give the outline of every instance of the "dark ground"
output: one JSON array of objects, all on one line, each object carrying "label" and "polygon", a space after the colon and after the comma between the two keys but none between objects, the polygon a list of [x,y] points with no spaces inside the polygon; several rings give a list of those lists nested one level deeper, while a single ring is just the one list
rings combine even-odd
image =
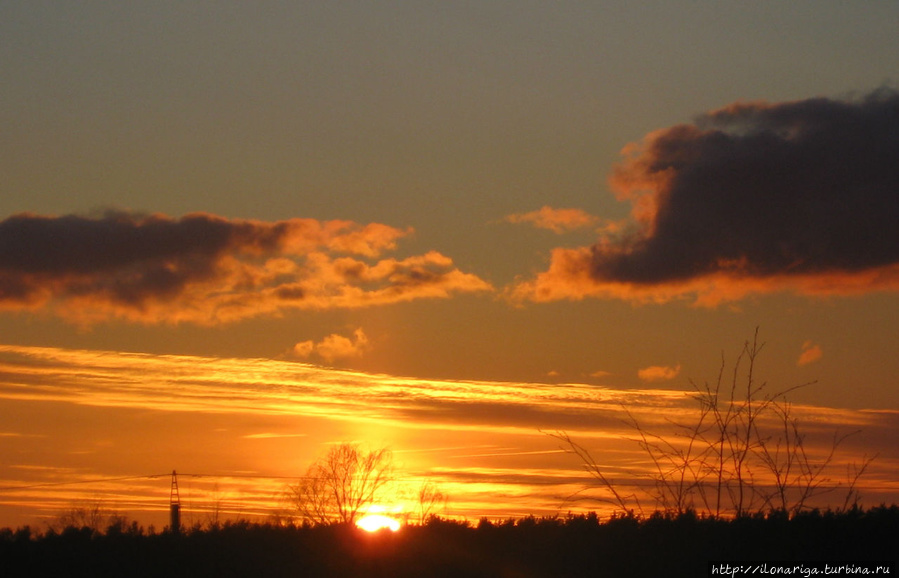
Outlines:
[{"label": "dark ground", "polygon": [[591,516],[494,522],[483,521],[476,525],[436,519],[423,526],[408,526],[397,532],[366,533],[349,526],[283,527],[236,522],[205,529],[186,530],[180,534],[147,532],[137,525],[113,527],[102,533],[86,528],[34,534],[27,528],[0,531],[0,576],[95,577],[455,577],[707,577],[710,561],[892,561],[894,574],[899,549],[899,506],[841,512],[810,512],[790,519],[778,514],[730,520],[701,519],[691,515],[669,518],[658,515],[642,521],[626,517],[603,521]]}]

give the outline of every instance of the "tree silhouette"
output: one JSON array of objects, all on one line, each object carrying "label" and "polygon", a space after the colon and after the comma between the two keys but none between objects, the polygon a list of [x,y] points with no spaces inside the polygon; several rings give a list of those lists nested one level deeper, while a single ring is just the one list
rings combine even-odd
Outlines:
[{"label": "tree silhouette", "polygon": [[418,523],[421,525],[425,524],[430,518],[437,515],[437,510],[442,507],[446,507],[448,497],[433,481],[425,481],[419,486],[416,494]]},{"label": "tree silhouette", "polygon": [[56,532],[61,532],[67,528],[88,529],[93,533],[100,533],[111,528],[123,531],[129,526],[130,522],[127,517],[105,507],[102,501],[98,500],[73,503],[55,518],[47,523],[49,530]]},{"label": "tree silhouette", "polygon": [[315,524],[354,523],[362,512],[375,503],[393,477],[392,454],[387,448],[367,450],[354,443],[342,443],[331,448],[325,456],[315,461],[296,485],[288,485],[288,495],[293,506],[304,522]]},{"label": "tree silhouette", "polygon": [[742,517],[755,513],[776,511],[794,516],[811,508],[812,498],[829,491],[846,490],[842,512],[859,505],[858,480],[874,458],[865,456],[861,463],[847,463],[846,482],[833,481],[829,476],[839,447],[853,432],[842,434],[835,432],[829,448],[815,455],[811,451],[798,419],[794,415],[786,394],[814,383],[805,383],[780,390],[771,390],[767,382],[758,378],[758,359],[763,347],[757,327],[753,339],[747,340],[734,363],[731,378],[727,380],[723,355],[717,381],[699,386],[691,381],[696,391],[692,396],[699,406],[692,422],[670,422],[671,431],[656,433],[645,429],[627,409],[628,423],[637,434],[635,441],[648,457],[651,467],[648,486],[623,483],[610,478],[585,447],[577,443],[565,431],[548,434],[562,442],[562,448],[578,457],[585,469],[596,481],[595,486],[612,496],[601,500],[610,502],[624,514],[644,513],[639,497],[652,499],[657,510],[669,515],[697,512],[715,517],[726,516]]}]

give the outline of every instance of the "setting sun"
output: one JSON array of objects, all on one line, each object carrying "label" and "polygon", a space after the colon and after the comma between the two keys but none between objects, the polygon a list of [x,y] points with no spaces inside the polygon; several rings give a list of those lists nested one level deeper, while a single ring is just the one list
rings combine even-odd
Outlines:
[{"label": "setting sun", "polygon": [[398,520],[382,514],[370,514],[365,516],[356,522],[357,527],[368,532],[375,532],[384,529],[388,529],[394,532],[400,529],[400,523]]}]

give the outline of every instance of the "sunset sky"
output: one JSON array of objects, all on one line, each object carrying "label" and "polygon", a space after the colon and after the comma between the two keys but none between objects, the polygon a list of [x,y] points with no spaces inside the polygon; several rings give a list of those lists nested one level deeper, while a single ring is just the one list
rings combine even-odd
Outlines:
[{"label": "sunset sky", "polygon": [[899,4],[824,1],[764,2],[170,2],[67,3],[11,0],[0,9],[0,527],[45,520],[77,500],[95,500],[162,526],[170,487],[166,472],[184,471],[182,494],[197,502],[193,515],[217,501],[235,515],[265,515],[287,483],[333,443],[355,441],[392,448],[403,483],[437,480],[450,496],[447,513],[467,517],[548,514],[573,508],[563,499],[581,487],[579,463],[543,431],[570,431],[625,478],[640,468],[621,420],[624,406],[649,424],[683,415],[691,385],[713,381],[758,328],[765,347],[758,368],[774,391],[815,381],[790,395],[815,434],[862,429],[845,447],[856,457],[877,453],[866,492],[875,501],[899,501],[899,95]]}]

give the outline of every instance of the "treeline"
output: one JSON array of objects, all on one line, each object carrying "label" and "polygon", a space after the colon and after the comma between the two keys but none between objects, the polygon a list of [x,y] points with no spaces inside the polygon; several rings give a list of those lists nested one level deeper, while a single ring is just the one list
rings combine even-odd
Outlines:
[{"label": "treeline", "polygon": [[835,512],[814,510],[791,516],[781,513],[726,519],[698,516],[690,512],[676,516],[655,515],[642,519],[623,515],[601,521],[595,514],[552,518],[526,518],[499,522],[484,520],[476,524],[432,517],[423,525],[409,525],[396,532],[367,533],[347,524],[288,526],[232,522],[184,530],[180,533],[147,531],[135,523],[113,525],[103,533],[84,526],[34,533],[27,528],[0,530],[0,576],[107,577],[289,577],[580,577],[706,576],[708,561],[894,561],[899,530],[899,508],[895,505]]}]

